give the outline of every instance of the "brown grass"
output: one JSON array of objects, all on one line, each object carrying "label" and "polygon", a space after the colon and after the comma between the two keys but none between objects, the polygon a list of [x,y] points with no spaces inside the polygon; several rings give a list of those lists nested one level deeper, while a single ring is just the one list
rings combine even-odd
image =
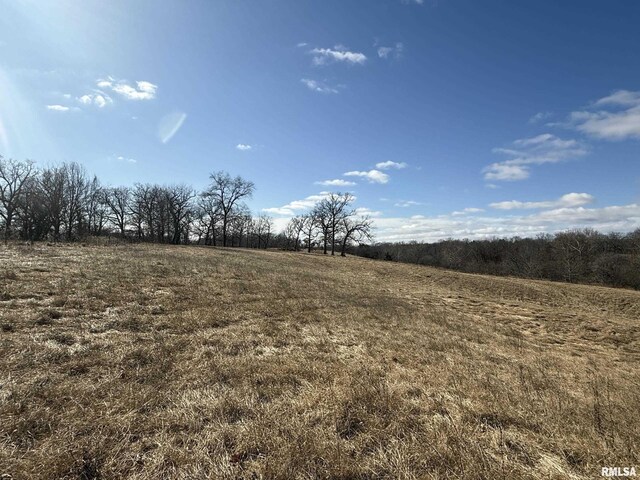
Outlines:
[{"label": "brown grass", "polygon": [[639,466],[640,444],[640,292],[461,274],[408,265],[290,253],[158,246],[41,246],[0,248],[0,474],[13,479],[209,478],[232,479],[385,479],[564,479],[599,478],[601,466]]}]

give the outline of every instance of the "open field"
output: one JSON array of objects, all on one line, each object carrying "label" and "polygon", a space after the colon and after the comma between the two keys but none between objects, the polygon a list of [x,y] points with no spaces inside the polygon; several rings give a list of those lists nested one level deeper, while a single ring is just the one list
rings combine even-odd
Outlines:
[{"label": "open field", "polygon": [[296,253],[162,246],[38,246],[0,248],[0,474],[8,479],[71,478],[363,479],[367,478],[562,479],[599,478],[602,466],[640,466],[640,292],[455,273],[411,265]]}]

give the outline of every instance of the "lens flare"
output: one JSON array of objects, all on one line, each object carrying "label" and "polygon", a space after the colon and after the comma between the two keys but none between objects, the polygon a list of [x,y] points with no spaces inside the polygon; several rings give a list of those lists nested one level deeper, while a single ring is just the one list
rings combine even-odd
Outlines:
[{"label": "lens flare", "polygon": [[186,113],[182,112],[175,112],[164,116],[160,121],[158,128],[158,137],[161,142],[165,144],[169,142],[182,126],[187,117]]}]

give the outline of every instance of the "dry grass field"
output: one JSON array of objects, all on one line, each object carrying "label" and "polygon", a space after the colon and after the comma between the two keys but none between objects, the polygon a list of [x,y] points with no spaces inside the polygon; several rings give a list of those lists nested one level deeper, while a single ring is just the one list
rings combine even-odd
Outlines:
[{"label": "dry grass field", "polygon": [[39,245],[0,247],[0,477],[4,479],[201,479],[599,479],[602,466],[640,466],[640,292],[455,273],[410,265],[307,254],[190,247]]}]

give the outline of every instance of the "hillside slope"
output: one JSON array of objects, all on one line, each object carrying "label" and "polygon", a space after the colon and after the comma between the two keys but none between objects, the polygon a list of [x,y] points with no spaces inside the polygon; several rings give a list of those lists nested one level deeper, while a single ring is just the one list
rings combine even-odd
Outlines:
[{"label": "hillside slope", "polygon": [[0,248],[0,473],[12,478],[248,478],[283,479],[294,478],[554,478],[599,478],[602,466],[640,466],[640,292],[455,273],[409,265],[306,254],[189,247],[134,246],[96,247],[40,246]]}]

